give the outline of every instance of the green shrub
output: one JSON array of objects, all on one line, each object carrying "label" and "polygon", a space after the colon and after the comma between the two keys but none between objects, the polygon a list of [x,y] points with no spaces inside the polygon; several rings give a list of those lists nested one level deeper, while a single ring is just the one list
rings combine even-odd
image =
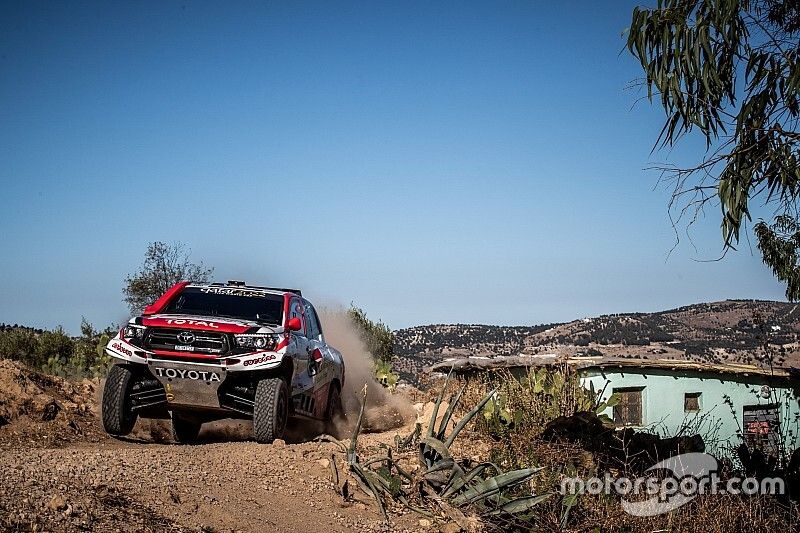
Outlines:
[{"label": "green shrub", "polygon": [[11,328],[0,331],[0,357],[18,361],[34,369],[50,374],[73,378],[104,376],[111,362],[111,358],[105,352],[104,348],[114,333],[114,328],[110,327],[98,332],[84,317],[81,324],[81,336],[73,338],[66,334],[62,327],[38,333],[34,330],[27,328]]},{"label": "green shrub", "polygon": [[35,358],[38,341],[34,331],[26,328],[16,328],[0,331],[0,356],[10,359],[19,361],[33,367],[37,366]]},{"label": "green shrub", "polygon": [[40,368],[47,373],[63,376],[67,374],[67,368],[74,353],[75,345],[74,341],[66,334],[61,326],[52,331],[46,331],[38,336],[36,351],[35,367]]},{"label": "green shrub", "polygon": [[362,338],[365,343],[368,350],[376,360],[390,362],[394,354],[394,348],[395,336],[391,329],[380,321],[374,322],[368,318],[363,310],[351,304],[348,315],[358,328]]}]

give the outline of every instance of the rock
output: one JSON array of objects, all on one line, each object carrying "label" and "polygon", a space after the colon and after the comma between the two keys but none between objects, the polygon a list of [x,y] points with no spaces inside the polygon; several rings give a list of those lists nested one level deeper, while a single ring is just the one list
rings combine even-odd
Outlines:
[{"label": "rock", "polygon": [[[428,428],[435,405],[435,402],[429,402],[424,405],[421,414],[420,413],[417,418],[417,422],[422,426],[423,433]],[[449,405],[447,401],[442,401],[437,412],[437,415],[435,423],[437,430]],[[452,417],[448,425],[448,430],[455,426],[455,422]]]},{"label": "rock", "polygon": [[63,510],[67,508],[67,503],[65,498],[62,495],[58,494],[53,496],[47,505],[50,510],[54,511],[58,511]]},{"label": "rock", "polygon": [[420,527],[427,528],[429,528],[432,524],[430,520],[425,518],[421,518],[420,520],[419,518],[419,523]]},{"label": "rock", "polygon": [[318,459],[317,462],[319,464],[324,468],[329,468],[330,464],[330,462],[328,459],[322,458],[324,459]]},{"label": "rock", "polygon": [[461,527],[457,524],[453,522],[447,523],[440,526],[440,533],[458,533],[462,531]]},{"label": "rock", "polygon": [[39,413],[42,421],[53,421],[61,409],[61,407],[58,402],[47,394],[42,393],[35,396],[32,402],[35,412]]},{"label": "rock", "polygon": [[561,416],[547,423],[541,436],[544,440],[556,442],[571,442],[579,444],[587,451],[594,453],[597,460],[615,467],[622,467],[634,472],[642,472],[651,465],[668,457],[684,453],[705,451],[705,443],[700,435],[674,437],[662,439],[659,435],[628,428],[617,430],[605,426],[594,412],[578,412],[570,416]]},{"label": "rock", "polygon": [[286,442],[282,439],[275,439],[272,444],[272,446],[278,448],[282,448],[286,446]]}]

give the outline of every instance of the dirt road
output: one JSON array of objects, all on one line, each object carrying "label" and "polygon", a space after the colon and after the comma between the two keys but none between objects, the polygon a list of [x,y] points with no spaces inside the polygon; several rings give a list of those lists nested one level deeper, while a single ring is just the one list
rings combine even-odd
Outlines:
[{"label": "dirt road", "polygon": [[4,447],[0,452],[0,529],[46,531],[165,531],[355,531],[414,530],[420,527],[415,516],[394,514],[389,527],[384,524],[376,507],[364,494],[356,493],[354,501],[345,503],[332,487],[330,460],[342,461],[342,456],[333,444],[316,442],[264,445],[246,441],[216,442],[214,436],[205,443],[191,446],[100,438],[98,442],[74,442],[60,448],[33,448],[17,445]]},{"label": "dirt road", "polygon": [[[386,525],[373,501],[360,491],[351,490],[353,496],[346,503],[333,487],[330,462],[336,461],[345,477],[344,456],[332,442],[314,442],[305,425],[294,425],[286,439],[267,446],[248,440],[252,430],[247,422],[214,423],[202,431],[200,445],[181,445],[170,442],[167,422],[138,421],[131,438],[120,440],[106,436],[100,427],[98,403],[99,385],[96,381],[72,382],[34,372],[8,360],[0,360],[0,531],[232,531],[257,532],[414,531],[420,529],[419,517],[396,509]],[[358,442],[365,453],[371,453],[383,443],[393,442],[395,434],[409,434],[409,426],[365,435]]]}]

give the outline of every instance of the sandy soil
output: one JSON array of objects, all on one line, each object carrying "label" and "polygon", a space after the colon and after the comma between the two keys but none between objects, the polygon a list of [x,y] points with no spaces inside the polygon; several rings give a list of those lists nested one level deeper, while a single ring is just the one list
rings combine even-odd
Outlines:
[{"label": "sandy soil", "polygon": [[[386,525],[372,499],[357,490],[349,501],[343,501],[332,483],[331,460],[345,473],[344,456],[333,443],[313,441],[302,425],[294,427],[285,441],[263,446],[247,439],[248,423],[222,423],[204,430],[200,444],[188,446],[170,443],[166,424],[139,421],[130,439],[111,439],[102,432],[94,400],[100,383],[77,384],[39,375],[0,359],[0,531],[280,531],[297,532],[320,531],[420,531],[419,516],[394,508]],[[365,435],[359,441],[365,453],[410,432],[413,422],[404,427]]]}]

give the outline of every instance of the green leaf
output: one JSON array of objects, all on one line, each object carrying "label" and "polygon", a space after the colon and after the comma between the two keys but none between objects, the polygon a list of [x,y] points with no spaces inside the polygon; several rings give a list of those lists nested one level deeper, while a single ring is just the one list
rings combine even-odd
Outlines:
[{"label": "green leaf", "polygon": [[525,512],[552,497],[553,493],[546,493],[548,494],[537,495],[515,499],[508,502],[503,505],[500,508],[487,513],[488,515],[511,514],[517,514]]},{"label": "green leaf", "polygon": [[484,480],[472,487],[471,487],[452,500],[453,505],[457,506],[461,506],[481,500],[497,494],[504,489],[509,488],[526,481],[544,468],[538,467],[536,468],[528,468],[516,470],[498,475]]},{"label": "green leaf", "polygon": [[448,449],[460,432],[466,425],[484,406],[494,395],[498,389],[496,388],[488,393],[474,408],[461,419],[454,429],[451,435],[447,439],[444,444]]},{"label": "green leaf", "polygon": [[440,391],[434,406],[429,424],[427,431],[427,437],[433,437],[434,435],[436,418],[437,418],[439,408],[444,395],[452,373],[454,367],[451,367],[450,371],[447,376],[445,382],[442,387]]},{"label": "green leaf", "polygon": [[384,520],[388,520],[388,518],[383,501],[375,484],[382,484],[382,478],[373,472],[362,468],[357,464],[350,464],[351,468],[365,484],[369,487],[370,491],[377,502]]},{"label": "green leaf", "polygon": [[451,395],[448,406],[443,417],[436,435],[439,440],[444,438],[447,427],[455,409],[459,402],[466,388],[466,384],[464,384],[455,395]]},{"label": "green leaf", "polygon": [[489,467],[493,468],[496,474],[503,472],[496,464],[489,462],[485,462],[479,464],[462,476],[454,478],[441,494],[444,499],[459,491],[463,487],[468,484],[477,476]]},{"label": "green leaf", "polygon": [[[442,459],[452,459],[448,446],[437,439],[433,437],[425,437],[420,440],[420,453],[420,463],[428,468],[437,462]],[[432,451],[436,453],[431,453]]]}]

